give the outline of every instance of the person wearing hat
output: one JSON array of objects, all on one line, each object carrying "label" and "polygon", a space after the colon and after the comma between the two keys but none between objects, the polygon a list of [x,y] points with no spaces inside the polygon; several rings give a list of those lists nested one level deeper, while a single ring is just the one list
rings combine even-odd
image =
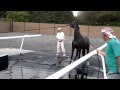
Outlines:
[{"label": "person wearing hat", "polygon": [[98,50],[98,53],[104,56],[105,56],[106,64],[108,69],[107,78],[110,79],[120,79],[120,43],[118,39],[117,40],[116,36],[113,35],[113,30],[111,28],[107,27],[103,29],[102,28],[101,32],[103,40],[107,42],[107,45],[105,49],[105,52],[100,50]]},{"label": "person wearing hat", "polygon": [[[65,57],[66,56],[65,52],[64,43],[65,37],[64,33],[63,33],[61,28],[59,26],[58,30],[58,34],[57,32],[56,38],[58,39],[57,42],[57,54],[55,55],[59,56],[60,55],[60,51],[62,51],[63,56]],[[62,50],[60,50],[60,49],[61,49]]]}]

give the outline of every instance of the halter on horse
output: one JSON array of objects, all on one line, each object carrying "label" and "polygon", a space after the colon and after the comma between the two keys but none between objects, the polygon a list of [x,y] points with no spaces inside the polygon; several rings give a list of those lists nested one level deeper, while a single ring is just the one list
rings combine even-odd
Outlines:
[{"label": "halter on horse", "polygon": [[[70,63],[71,63],[73,56],[74,50],[77,49],[75,58],[73,59],[76,60],[77,56],[79,57],[78,58],[80,58],[80,54],[82,49],[82,55],[83,57],[86,53],[87,50],[87,55],[89,53],[90,43],[88,38],[87,37],[83,37],[80,33],[79,29],[80,29],[76,21],[74,20],[70,25],[71,28],[74,28],[75,32],[74,30],[74,38],[72,42],[72,51]],[[84,74],[86,66],[86,62],[85,61],[82,65],[81,74],[81,78],[83,78],[85,74]],[[78,55],[79,54],[79,56]]]}]

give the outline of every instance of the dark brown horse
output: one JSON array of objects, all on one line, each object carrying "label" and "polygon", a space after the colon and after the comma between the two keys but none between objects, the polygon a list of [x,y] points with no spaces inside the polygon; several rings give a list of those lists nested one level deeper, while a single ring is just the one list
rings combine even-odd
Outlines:
[{"label": "dark brown horse", "polygon": [[[71,28],[74,28],[74,38],[72,42],[72,51],[70,63],[71,63],[73,56],[75,48],[76,50],[76,55],[74,59],[75,61],[77,57],[77,55],[79,59],[80,57],[81,51],[82,49],[82,56],[83,56],[87,53],[85,52],[89,53],[90,43],[88,38],[84,36],[83,37],[80,33],[80,32],[79,28],[80,30],[79,26],[75,20],[73,20],[73,21],[70,25]],[[82,72],[81,70],[81,78],[85,77],[84,76],[85,74],[83,73],[85,72],[83,71],[87,71],[85,70],[86,66],[86,62],[83,62],[82,65],[82,70],[81,68]],[[79,54],[79,57],[78,55]]]}]

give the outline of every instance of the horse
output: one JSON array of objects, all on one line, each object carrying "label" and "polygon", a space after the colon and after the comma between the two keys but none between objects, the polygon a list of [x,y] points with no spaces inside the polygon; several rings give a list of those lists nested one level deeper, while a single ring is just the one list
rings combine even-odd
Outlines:
[{"label": "horse", "polygon": [[[72,42],[72,51],[70,63],[71,63],[73,56],[75,48],[76,50],[77,48],[76,53],[76,55],[74,59],[74,61],[75,61],[77,57],[77,55],[79,59],[80,57],[81,51],[82,49],[82,55],[83,57],[86,53],[87,50],[87,55],[89,53],[90,43],[89,38],[85,37],[87,36],[82,36],[79,29],[80,29],[78,24],[74,19],[71,24],[70,22],[70,27],[74,29],[74,38]],[[81,79],[83,79],[85,74],[86,76],[87,74],[86,69],[88,69],[87,65],[86,67],[86,62],[83,62],[82,65],[82,69],[79,68],[76,70],[77,76],[80,72],[81,76]],[[79,54],[79,57],[78,55]]]}]

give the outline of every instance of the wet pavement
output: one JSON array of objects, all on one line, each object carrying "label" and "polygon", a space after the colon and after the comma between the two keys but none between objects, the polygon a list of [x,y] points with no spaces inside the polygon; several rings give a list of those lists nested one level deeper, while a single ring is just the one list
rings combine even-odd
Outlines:
[{"label": "wet pavement", "polygon": [[[57,58],[55,55],[56,55],[56,48],[57,40],[55,36],[56,35],[42,35],[41,37],[25,38],[25,40],[23,46],[22,53],[23,54],[19,55],[19,50],[21,42],[21,39],[20,39],[0,40],[0,54],[8,54],[9,62],[9,67],[5,70],[0,71],[0,79],[44,79],[50,75],[54,73],[68,65],[69,65],[70,58],[71,54],[71,43],[73,39],[73,36],[66,36],[65,44],[66,56],[67,54],[66,59],[62,60],[61,64],[59,65],[56,64],[58,59]],[[88,79],[97,79],[98,70],[99,70],[98,64],[97,55],[95,55],[90,58],[89,59],[90,63],[89,70]],[[90,40],[96,47],[96,48],[104,44],[104,42],[103,40],[98,38],[94,39],[95,38],[90,38]],[[21,36],[27,34],[25,33],[0,33],[0,37],[11,36]],[[101,62],[100,63],[100,70],[99,79],[102,79],[103,77]],[[68,72],[67,74],[60,78],[63,79],[69,79],[69,74]],[[70,72],[72,77],[70,79],[74,79],[75,70],[73,70]],[[90,51],[94,50],[93,46],[92,48],[91,46]],[[34,35],[30,33],[29,33],[29,35]]]}]

